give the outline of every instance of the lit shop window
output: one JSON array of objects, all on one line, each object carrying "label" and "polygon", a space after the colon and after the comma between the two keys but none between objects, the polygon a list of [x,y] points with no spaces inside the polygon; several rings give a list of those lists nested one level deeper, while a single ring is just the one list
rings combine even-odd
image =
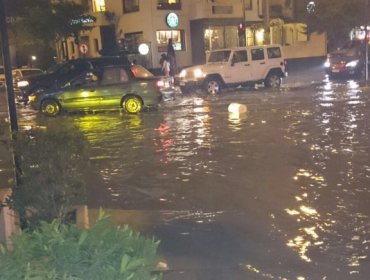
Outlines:
[{"label": "lit shop window", "polygon": [[184,37],[184,31],[182,30],[165,30],[161,31],[157,31],[156,34],[158,48],[158,52],[166,52],[167,48],[168,41],[171,37],[172,38],[173,44],[175,51],[180,51],[185,50]]},{"label": "lit shop window", "polygon": [[181,1],[179,0],[158,0],[157,7],[158,10],[180,10],[181,8]]},{"label": "lit shop window", "polygon": [[236,26],[214,26],[204,30],[204,38],[205,50],[212,50],[226,48],[233,48],[238,46],[238,31]]},{"label": "lit shop window", "polygon": [[102,12],[106,11],[105,0],[92,0],[93,13],[94,12]]}]

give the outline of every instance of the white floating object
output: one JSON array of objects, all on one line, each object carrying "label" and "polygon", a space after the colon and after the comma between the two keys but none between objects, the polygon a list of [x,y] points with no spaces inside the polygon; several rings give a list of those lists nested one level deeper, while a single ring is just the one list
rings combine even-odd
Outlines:
[{"label": "white floating object", "polygon": [[245,113],[247,112],[247,108],[246,105],[241,104],[237,103],[230,103],[228,107],[228,111],[231,113],[237,113],[242,114],[240,113]]}]

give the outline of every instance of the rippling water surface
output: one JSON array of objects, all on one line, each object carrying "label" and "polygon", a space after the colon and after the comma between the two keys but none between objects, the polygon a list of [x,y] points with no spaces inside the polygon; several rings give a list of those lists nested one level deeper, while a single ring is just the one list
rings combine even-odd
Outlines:
[{"label": "rippling water surface", "polygon": [[[188,232],[197,231],[206,232],[214,243],[208,246],[220,249],[220,266],[231,267],[227,277],[221,273],[208,279],[370,279],[369,249],[370,241],[370,91],[354,82],[334,83],[328,81],[321,85],[277,91],[257,90],[229,92],[215,97],[199,95],[179,97],[174,101],[166,103],[156,111],[145,112],[139,115],[128,115],[117,112],[109,113],[66,115],[53,119],[38,117],[26,110],[21,111],[23,124],[49,126],[64,122],[73,123],[87,138],[92,148],[91,158],[94,170],[100,179],[99,186],[107,194],[103,204],[108,208],[177,211],[162,219],[166,224],[181,220],[183,225],[188,225]],[[247,114],[230,114],[227,108],[232,101],[247,105]],[[240,271],[233,275],[232,266]]]}]

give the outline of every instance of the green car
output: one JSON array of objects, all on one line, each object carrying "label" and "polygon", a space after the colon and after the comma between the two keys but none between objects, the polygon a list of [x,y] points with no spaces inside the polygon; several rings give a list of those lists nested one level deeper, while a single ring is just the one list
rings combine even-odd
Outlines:
[{"label": "green car", "polygon": [[172,89],[172,84],[168,78],[164,77],[156,77],[146,69],[139,65],[128,65],[126,66],[109,66],[93,72],[86,72],[67,83],[63,88],[53,91],[46,91],[36,92],[29,96],[29,103],[32,108],[39,111],[48,116],[56,116],[62,111],[88,111],[118,109],[122,108],[129,113],[137,113],[146,107],[156,107],[162,99],[162,92],[169,93]]}]

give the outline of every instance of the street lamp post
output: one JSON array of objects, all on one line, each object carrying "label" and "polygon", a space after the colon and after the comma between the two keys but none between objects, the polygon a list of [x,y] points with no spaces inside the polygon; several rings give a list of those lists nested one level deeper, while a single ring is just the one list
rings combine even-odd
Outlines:
[{"label": "street lamp post", "polygon": [[369,38],[370,28],[370,24],[368,20],[368,15],[369,9],[368,11],[369,4],[369,0],[365,0],[365,6],[366,4],[365,13],[365,45],[366,43],[365,50],[365,58],[366,56],[365,63],[365,77],[366,83],[367,83],[369,75],[369,68],[368,70],[369,62]]},{"label": "street lamp post", "polygon": [[12,78],[11,65],[7,29],[4,0],[0,0],[0,25],[1,45],[4,67],[6,83],[6,87],[8,107],[9,112],[10,122],[12,132],[17,131],[18,129],[15,100],[14,95],[14,91]]}]

